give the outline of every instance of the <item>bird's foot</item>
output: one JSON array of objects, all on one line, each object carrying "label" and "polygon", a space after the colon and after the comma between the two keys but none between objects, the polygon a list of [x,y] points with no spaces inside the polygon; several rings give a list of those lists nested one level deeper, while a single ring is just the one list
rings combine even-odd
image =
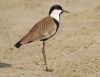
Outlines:
[{"label": "bird's foot", "polygon": [[55,70],[53,69],[46,69],[47,72],[53,72]]}]

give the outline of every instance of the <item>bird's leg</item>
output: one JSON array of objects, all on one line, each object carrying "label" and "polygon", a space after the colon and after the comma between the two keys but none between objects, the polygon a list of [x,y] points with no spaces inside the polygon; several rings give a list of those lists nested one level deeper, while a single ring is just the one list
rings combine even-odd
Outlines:
[{"label": "bird's leg", "polygon": [[45,41],[43,41],[43,45],[42,52],[44,59],[46,67],[46,71],[52,72],[54,70],[52,69],[48,69],[46,58],[45,51]]},{"label": "bird's leg", "polygon": [[48,69],[46,60],[45,49],[45,41],[43,41],[43,47],[42,52],[44,59],[46,67],[46,71]]}]

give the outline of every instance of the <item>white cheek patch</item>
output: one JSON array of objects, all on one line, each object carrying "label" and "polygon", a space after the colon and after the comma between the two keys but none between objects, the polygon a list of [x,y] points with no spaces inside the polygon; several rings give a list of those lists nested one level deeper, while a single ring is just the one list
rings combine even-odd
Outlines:
[{"label": "white cheek patch", "polygon": [[55,9],[55,10],[52,11],[50,15],[52,17],[58,21],[59,23],[59,16],[62,11],[60,10]]},{"label": "white cheek patch", "polygon": [[59,14],[63,11],[59,10],[54,10],[53,12],[57,14]]}]

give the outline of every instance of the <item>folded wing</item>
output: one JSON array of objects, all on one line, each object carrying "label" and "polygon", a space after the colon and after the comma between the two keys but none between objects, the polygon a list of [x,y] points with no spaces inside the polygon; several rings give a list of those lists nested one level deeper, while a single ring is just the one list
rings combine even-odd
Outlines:
[{"label": "folded wing", "polygon": [[41,40],[51,37],[56,31],[57,26],[56,25],[52,18],[49,16],[47,17],[46,17],[33,26],[33,27],[20,41],[20,43],[23,44],[27,43],[38,40]]}]

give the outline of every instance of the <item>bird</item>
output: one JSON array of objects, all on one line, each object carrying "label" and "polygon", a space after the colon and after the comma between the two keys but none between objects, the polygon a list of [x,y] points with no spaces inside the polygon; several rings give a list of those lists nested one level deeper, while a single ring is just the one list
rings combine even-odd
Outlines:
[{"label": "bird", "polygon": [[65,12],[65,13],[69,13],[70,12],[63,9],[62,8],[60,5],[54,5],[50,8],[49,13],[49,15],[45,17],[35,24],[29,32],[19,41],[13,46],[17,48],[18,48],[25,44],[26,44],[36,41],[42,41],[43,43],[42,52],[45,64],[46,70],[47,71],[51,72],[55,69],[49,69],[47,65],[47,62],[45,52],[45,45],[46,41],[56,34],[58,30],[60,22],[60,15]]}]

